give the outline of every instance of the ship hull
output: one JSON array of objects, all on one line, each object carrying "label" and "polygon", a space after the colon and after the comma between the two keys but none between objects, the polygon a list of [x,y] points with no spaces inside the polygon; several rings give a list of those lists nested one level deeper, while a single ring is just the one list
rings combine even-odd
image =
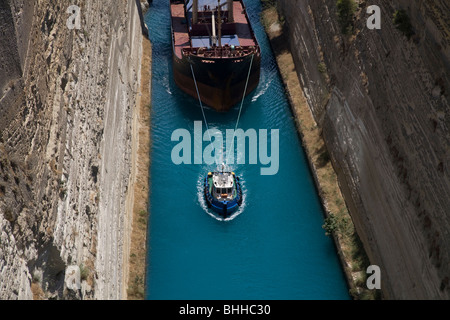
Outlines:
[{"label": "ship hull", "polygon": [[173,65],[174,79],[176,83],[183,91],[197,99],[199,94],[202,102],[206,105],[220,112],[225,112],[241,101],[244,97],[253,91],[257,86],[259,82],[260,72],[260,56],[259,52],[252,55],[236,58],[211,58],[209,59],[192,55],[186,56],[184,54],[180,60],[174,53],[173,58]]}]

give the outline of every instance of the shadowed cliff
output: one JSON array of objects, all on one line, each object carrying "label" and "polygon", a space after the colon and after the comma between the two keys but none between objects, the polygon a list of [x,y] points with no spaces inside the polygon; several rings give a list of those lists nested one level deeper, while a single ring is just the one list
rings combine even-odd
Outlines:
[{"label": "shadowed cliff", "polygon": [[[338,18],[337,0],[304,1],[279,0],[278,6],[285,19],[298,75],[313,115],[320,126],[351,215],[371,262],[381,267],[382,292],[385,298],[404,299],[448,299],[450,295],[450,259],[450,169],[448,165],[450,157],[450,118],[448,98],[450,87],[449,59],[450,55],[449,5],[447,1],[359,1],[354,14],[349,21],[346,35]],[[369,30],[366,26],[367,15],[366,8],[370,5],[377,5],[381,8],[382,30]],[[393,24],[393,16],[397,10],[404,10],[410,19],[412,33],[408,36]]]}]

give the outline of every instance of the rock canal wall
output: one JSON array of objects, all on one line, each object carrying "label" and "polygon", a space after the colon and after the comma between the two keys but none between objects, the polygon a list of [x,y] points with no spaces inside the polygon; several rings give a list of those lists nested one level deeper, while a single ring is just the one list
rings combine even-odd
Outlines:
[{"label": "rock canal wall", "polygon": [[[117,299],[124,297],[124,268],[131,228],[131,216],[126,214],[125,205],[131,170],[132,121],[140,86],[142,43],[142,29],[135,1],[76,1],[60,0],[51,2],[11,0],[0,3],[1,28],[7,32],[0,34],[1,61],[0,67],[0,299],[62,298]],[[81,8],[81,29],[68,29],[66,24],[69,14],[65,11],[74,3]],[[69,265],[80,272],[79,281],[72,282],[66,271]]]},{"label": "rock canal wall", "polygon": [[[399,299],[446,299],[450,297],[449,277],[450,215],[450,175],[447,163],[450,156],[450,142],[449,127],[450,119],[448,98],[450,81],[449,74],[450,32],[447,2],[438,0],[423,2],[397,1],[360,1],[354,22],[354,33],[348,36],[342,35],[337,17],[336,0],[306,1],[279,0],[278,4],[288,26],[291,47],[298,75],[313,115],[321,128],[346,201],[356,227],[372,263],[381,266],[381,282],[384,297]],[[409,40],[393,26],[392,16],[396,9],[406,9],[416,34]],[[366,8],[370,5],[377,5],[382,9],[382,30],[366,29]]]}]

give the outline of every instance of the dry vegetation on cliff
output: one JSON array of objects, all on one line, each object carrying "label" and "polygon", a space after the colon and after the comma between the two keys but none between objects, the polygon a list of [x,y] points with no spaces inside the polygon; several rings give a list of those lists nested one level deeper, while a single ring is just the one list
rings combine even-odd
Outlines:
[{"label": "dry vegetation on cliff", "polygon": [[134,188],[134,194],[131,203],[133,207],[129,209],[133,212],[133,221],[130,247],[129,268],[127,296],[128,300],[140,300],[145,298],[146,259],[147,253],[147,236],[149,217],[149,183],[150,161],[150,148],[151,144],[150,137],[151,95],[151,62],[152,52],[150,40],[143,38],[143,53],[141,71],[141,93],[138,113],[136,121],[138,123],[136,126],[137,134],[136,139],[137,145],[134,153],[133,166],[135,181],[133,181],[129,188]]}]

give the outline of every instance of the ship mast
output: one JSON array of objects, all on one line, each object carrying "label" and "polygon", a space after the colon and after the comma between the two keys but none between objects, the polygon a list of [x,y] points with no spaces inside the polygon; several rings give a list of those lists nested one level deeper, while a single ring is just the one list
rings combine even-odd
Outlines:
[{"label": "ship mast", "polygon": [[222,25],[221,8],[220,0],[218,0],[218,34],[219,46],[221,49],[222,45],[221,40],[222,36],[221,23]]},{"label": "ship mast", "polygon": [[212,12],[211,18],[212,24],[211,22],[212,30],[212,34],[211,39],[212,37],[211,41],[214,47],[215,45],[216,47],[216,25],[214,12]]},{"label": "ship mast", "polygon": [[193,24],[197,24],[198,20],[198,0],[193,0],[193,16],[192,21],[193,19]]},{"label": "ship mast", "polygon": [[234,21],[234,15],[233,0],[227,0],[228,14],[228,21],[229,23],[233,23]]}]

